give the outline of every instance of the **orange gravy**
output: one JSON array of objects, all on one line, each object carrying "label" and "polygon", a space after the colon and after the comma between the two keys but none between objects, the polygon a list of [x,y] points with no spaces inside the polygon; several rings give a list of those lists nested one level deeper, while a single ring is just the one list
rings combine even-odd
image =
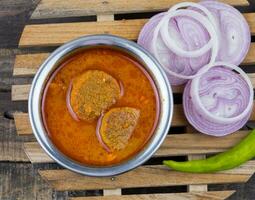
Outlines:
[{"label": "orange gravy", "polygon": [[[65,155],[74,160],[87,165],[100,166],[114,165],[128,159],[141,150],[150,138],[154,130],[157,123],[159,113],[158,100],[158,95],[154,84],[150,77],[140,64],[132,58],[124,53],[119,51],[107,48],[95,48],[82,51],[69,58],[59,66],[57,70],[53,73],[44,90],[42,106],[42,112],[46,129],[51,140],[57,148]],[[86,71],[91,69],[102,70],[114,77],[122,84],[124,92],[123,96],[110,108],[129,106],[140,110],[140,117],[134,131],[125,148],[119,151],[107,152],[99,142],[96,135],[97,120],[92,122],[78,121],[73,119],[67,108],[67,104],[66,99],[68,88],[71,83],[72,79]]]}]

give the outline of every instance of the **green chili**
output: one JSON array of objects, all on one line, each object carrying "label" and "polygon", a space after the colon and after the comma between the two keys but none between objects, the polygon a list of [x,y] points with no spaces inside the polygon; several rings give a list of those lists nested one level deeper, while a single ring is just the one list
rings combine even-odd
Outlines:
[{"label": "green chili", "polygon": [[255,157],[255,128],[250,134],[245,137],[242,141],[231,149],[227,151],[208,158],[207,159],[199,160],[186,161],[182,162],[178,162],[170,160],[163,161],[163,164],[177,171],[201,173],[214,172],[230,169],[237,167],[249,160]]}]

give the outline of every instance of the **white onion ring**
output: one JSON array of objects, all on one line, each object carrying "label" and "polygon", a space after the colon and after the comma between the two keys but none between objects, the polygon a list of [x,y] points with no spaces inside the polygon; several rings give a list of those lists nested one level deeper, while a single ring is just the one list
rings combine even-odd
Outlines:
[{"label": "white onion ring", "polygon": [[225,124],[234,123],[240,121],[248,115],[251,111],[253,105],[253,101],[254,93],[252,84],[249,78],[245,72],[240,68],[235,65],[229,63],[221,62],[217,62],[212,64],[209,64],[205,67],[210,68],[220,66],[226,67],[236,71],[240,74],[247,83],[249,87],[249,91],[250,95],[249,98],[249,102],[246,108],[241,114],[234,117],[228,118],[218,116],[214,115],[207,110],[202,103],[199,94],[199,83],[201,76],[199,76],[193,79],[191,83],[191,88],[190,92],[191,94],[194,107],[199,111],[201,115],[205,116],[211,121],[215,123]]},{"label": "white onion ring", "polygon": [[[152,50],[155,56],[161,64],[162,64],[159,58],[156,42],[160,29],[165,22],[165,21],[169,21],[171,18],[179,16],[187,16],[193,18],[201,23],[207,30],[210,35],[212,43],[212,55],[209,64],[214,63],[217,56],[219,47],[219,43],[218,41],[216,32],[213,26],[207,18],[201,14],[197,12],[190,10],[177,10],[177,11],[169,13],[166,14],[162,19],[157,26],[154,31],[152,42]],[[162,65],[166,72],[167,72],[171,75],[184,79],[192,79],[206,72],[206,70],[202,68],[200,68],[204,70],[199,70],[199,72],[194,75],[187,76],[176,73],[167,68],[163,65]],[[206,68],[207,70],[210,68]]]},{"label": "white onion ring", "polygon": [[189,123],[197,130],[202,133],[213,136],[219,137],[227,135],[233,133],[237,131],[244,126],[249,119],[251,113],[250,113],[243,119],[242,120],[235,123],[226,124],[222,124],[214,123],[206,119],[199,113],[197,111],[194,107],[194,105],[192,101],[192,97],[190,95],[190,87],[192,80],[190,80],[186,85],[183,94],[183,105],[184,113]]},{"label": "white onion ring", "polygon": [[[187,51],[182,49],[177,45],[176,46],[175,42],[170,36],[169,30],[167,25],[166,24],[168,20],[166,20],[164,24],[162,26],[160,30],[162,38],[166,45],[171,51],[180,56],[185,57],[198,57],[203,55],[211,49],[213,45],[211,40],[205,45],[199,49],[191,51]],[[199,4],[191,2],[183,2],[175,5],[168,10],[168,13],[174,12],[180,8],[190,6],[198,9],[202,11],[207,16],[209,20],[212,24],[213,25],[215,30],[218,30],[216,29],[217,25],[215,19],[209,10],[205,7]]]}]

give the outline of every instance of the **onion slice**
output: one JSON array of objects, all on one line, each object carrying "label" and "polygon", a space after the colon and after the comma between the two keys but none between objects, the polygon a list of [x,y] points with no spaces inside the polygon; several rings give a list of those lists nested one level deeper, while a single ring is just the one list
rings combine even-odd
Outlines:
[{"label": "onion slice", "polygon": [[[251,111],[252,110],[254,93],[252,84],[249,78],[245,72],[240,68],[235,65],[223,62],[218,62],[211,64],[209,64],[205,67],[209,68],[221,66],[222,67],[229,68],[230,70],[234,70],[238,72],[240,74],[247,84],[249,92],[249,99],[246,107],[240,114],[233,117],[223,117],[216,115],[212,114],[211,112],[207,110],[201,100],[199,92],[200,90],[199,85],[200,87],[200,82],[201,76],[194,78],[191,83],[191,87],[190,94],[192,97],[192,101],[194,106],[199,113],[207,119],[214,123],[225,124],[235,123],[240,121],[244,119]],[[210,73],[210,69],[209,71],[206,73]],[[224,87],[224,85],[221,86]]]},{"label": "onion slice", "polygon": [[214,123],[206,119],[196,110],[192,101],[192,97],[190,95],[190,86],[192,81],[189,81],[186,85],[183,94],[183,107],[185,115],[190,124],[197,130],[202,133],[213,136],[219,137],[227,135],[233,133],[237,131],[245,125],[248,120],[250,116],[250,113],[244,118],[242,120],[235,123],[226,124],[222,124]]},{"label": "onion slice", "polygon": [[235,8],[227,4],[217,1],[201,1],[199,4],[205,7],[212,13],[215,18],[218,25],[217,27],[219,35],[220,49],[218,54],[217,61],[221,61],[230,63],[238,65],[243,61],[248,52],[250,46],[251,40],[251,36],[249,26],[246,20],[242,14]]},{"label": "onion slice", "polygon": [[[190,75],[188,76],[180,74],[177,73],[172,71],[168,68],[164,66],[160,60],[158,53],[157,46],[157,40],[159,32],[161,28],[168,27],[168,23],[166,27],[166,24],[171,18],[181,16],[185,16],[190,17],[200,22],[207,30],[210,35],[211,39],[212,49],[212,53],[210,61],[210,64],[214,62],[217,56],[219,47],[219,43],[218,41],[216,32],[213,26],[207,18],[201,14],[195,11],[191,10],[176,10],[175,12],[167,13],[162,19],[157,26],[154,31],[152,42],[152,49],[153,53],[162,65],[167,73],[168,73],[179,78],[186,79],[192,79],[196,77],[201,75],[203,73],[207,71],[205,70],[199,70],[199,72],[194,75]],[[166,33],[165,33],[163,30],[163,34],[168,34]],[[195,58],[198,55],[194,55]],[[162,33],[161,36],[163,36]],[[193,52],[192,50],[191,53]]]},{"label": "onion slice", "polygon": [[[168,48],[175,53],[180,56],[187,57],[198,57],[203,55],[212,48],[212,39],[205,45],[199,49],[191,51],[187,51],[182,49],[176,45],[176,42],[170,36],[169,30],[168,28],[168,24],[166,24],[170,19],[164,22],[160,30],[162,38]],[[189,2],[181,2],[183,3],[179,3],[171,7],[168,11],[168,13],[173,13],[177,10],[181,8],[190,6],[198,9],[202,11],[207,17],[210,23],[212,23],[213,26],[216,32],[217,28],[216,30],[217,25],[214,17],[209,10],[205,7],[197,3]],[[208,27],[207,30],[209,30]]]}]

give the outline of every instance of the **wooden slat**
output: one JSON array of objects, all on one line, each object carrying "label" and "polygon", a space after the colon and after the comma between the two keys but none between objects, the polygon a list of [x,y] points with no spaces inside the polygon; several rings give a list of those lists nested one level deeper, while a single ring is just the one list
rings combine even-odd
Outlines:
[{"label": "wooden slat", "polygon": [[[25,85],[12,85],[12,101],[17,101],[28,100],[29,92],[31,85],[27,84]],[[175,87],[176,86],[172,86],[173,93],[182,93],[182,92],[184,88],[183,86],[179,86]],[[255,73],[250,73],[246,74],[248,75],[252,83],[254,88],[255,88]]]},{"label": "wooden slat", "polygon": [[[114,14],[121,13],[149,12],[156,11],[167,10],[170,6],[179,2],[186,1],[184,0],[156,0],[158,1],[150,0],[141,0],[137,1],[129,0],[85,0],[87,1],[81,0],[70,1],[56,0],[42,0],[33,13],[31,17],[32,19],[51,18],[58,18],[74,16],[81,16],[96,15],[102,13]],[[221,1],[233,5],[240,5],[244,6],[249,4],[247,0],[223,0]],[[189,0],[194,2],[198,2],[200,0]]]},{"label": "wooden slat", "polygon": [[[235,191],[211,191],[209,192],[197,192],[181,193],[161,194],[154,194],[134,195],[126,195],[115,197],[117,196],[111,196],[103,197],[99,196],[95,197],[89,197],[90,200],[222,200],[226,199],[232,195]],[[70,198],[70,200],[88,200],[88,197],[72,197],[74,198]]]},{"label": "wooden slat", "polygon": [[168,169],[167,167],[158,165],[149,166],[145,166],[139,167],[134,170],[128,172],[124,174],[112,178],[110,177],[101,178],[95,177],[89,177],[85,176],[72,172],[68,170],[43,170],[39,171],[40,174],[54,189],[62,191],[67,190],[79,190],[102,189],[127,188],[145,187],[170,186],[196,184],[214,184],[233,183],[237,183],[246,182],[252,175],[254,171],[255,167],[255,161],[250,161],[240,167],[233,169],[229,171],[224,171],[212,174],[202,174],[186,173],[176,172]]},{"label": "wooden slat", "polygon": [[23,148],[24,146],[24,150],[27,156],[31,162],[32,163],[51,163],[55,162],[54,160],[49,157],[37,142],[26,142],[28,143],[24,143]]},{"label": "wooden slat", "polygon": [[106,196],[114,196],[115,197],[121,195],[122,193],[120,188],[116,188],[118,189],[104,189],[103,191],[103,195]]},{"label": "wooden slat", "polygon": [[40,53],[36,54],[32,54],[18,55],[16,56],[14,65],[13,74],[14,76],[18,75],[22,76],[23,75],[31,75],[35,74],[39,67],[42,63],[49,55],[48,53]]},{"label": "wooden slat", "polygon": [[18,113],[14,113],[14,119],[15,123],[16,131],[18,135],[25,135],[32,134],[32,129],[30,123],[29,118],[27,113],[17,112]]},{"label": "wooden slat", "polygon": [[[188,192],[207,192],[208,190],[208,185],[206,184],[202,184],[204,185],[188,185]],[[206,157],[206,155],[188,155],[188,160],[196,160],[205,159]]]},{"label": "wooden slat", "polygon": [[[212,137],[201,134],[174,134],[168,135],[158,151],[155,153],[154,157],[175,156],[185,155],[208,154],[223,152],[237,144],[240,140],[246,136],[248,132],[246,131],[239,131],[234,134],[229,135],[222,138]],[[24,148],[25,152],[32,163],[43,163],[54,162],[43,150],[37,142],[29,142],[24,144]]]},{"label": "wooden slat", "polygon": [[[39,53],[37,54],[32,54],[16,55],[16,56],[13,73],[14,76],[30,75],[34,75],[38,69],[39,67],[43,62],[49,55],[49,53]],[[252,43],[249,51],[243,63],[241,64],[255,64],[255,43]]]},{"label": "wooden slat", "polygon": [[27,85],[12,85],[12,101],[19,101],[28,100],[29,93],[31,85],[29,84],[25,84]]},{"label": "wooden slat", "polygon": [[14,114],[14,118],[16,129],[17,134],[20,135],[28,135],[33,134],[29,119],[29,117],[28,113],[17,112],[15,113]]},{"label": "wooden slat", "polygon": [[[29,25],[25,26],[24,30],[21,37],[19,44],[21,46],[54,46],[62,44],[75,38],[87,35],[96,34],[111,34],[120,36],[132,40],[136,40],[141,29],[148,19],[134,19],[130,20],[122,20],[103,22],[89,22],[67,23],[50,24],[34,25]],[[255,13],[248,13],[243,16],[245,16],[250,26],[252,35],[255,35]]]},{"label": "wooden slat", "polygon": [[75,38],[87,35],[96,34],[111,34],[121,36],[129,39],[134,40],[138,37],[140,30],[147,20],[143,19],[136,19],[132,20],[125,20],[102,22],[89,22],[67,23],[50,24],[38,25],[26,25],[21,37],[19,45],[24,47],[25,46],[51,46],[60,45]]}]

